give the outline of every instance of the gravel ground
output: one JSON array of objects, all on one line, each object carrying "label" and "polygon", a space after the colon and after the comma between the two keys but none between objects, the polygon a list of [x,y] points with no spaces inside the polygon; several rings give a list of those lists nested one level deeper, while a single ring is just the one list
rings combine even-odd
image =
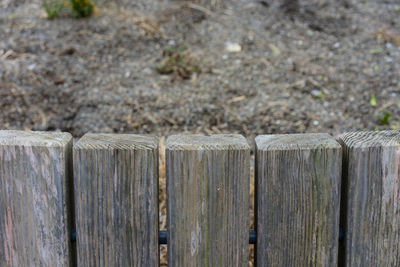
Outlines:
[{"label": "gravel ground", "polygon": [[[277,1],[227,0],[216,6],[164,0],[99,1],[97,14],[89,19],[75,19],[66,14],[54,20],[47,20],[40,1],[0,0],[0,129],[61,130],[71,132],[76,138],[87,132],[128,133],[152,133],[164,136],[174,133],[242,133],[251,140],[255,135],[265,133],[328,132],[334,135],[344,131],[399,128],[400,120],[400,4],[398,0],[376,1],[349,1],[303,0],[300,14],[288,16],[281,12]],[[179,55],[197,68],[192,74],[180,66],[168,75],[161,75],[156,69],[184,45],[187,50]],[[161,225],[165,228],[165,209],[163,208]],[[165,204],[162,190],[161,207]]]},{"label": "gravel ground", "polygon": [[[132,132],[165,135],[177,132],[227,132],[242,133],[249,137],[262,133],[325,132],[336,134],[348,130],[398,127],[400,119],[400,4],[396,1],[354,1],[347,8],[339,3],[319,0],[302,2],[302,13],[291,19],[280,12],[277,5],[244,0],[226,1],[225,7],[213,9],[192,7],[186,3],[166,1],[126,1],[99,3],[99,14],[89,19],[76,19],[66,16],[52,21],[46,20],[39,1],[2,1],[0,5],[0,128],[70,131],[76,137],[88,132]],[[170,46],[180,47],[184,45],[202,70],[185,80],[178,75],[159,75],[156,70],[163,57],[163,50]],[[241,52],[227,52],[227,43],[240,44]],[[370,105],[371,95],[376,97],[376,107]],[[388,122],[382,119],[385,112],[391,115]]]}]

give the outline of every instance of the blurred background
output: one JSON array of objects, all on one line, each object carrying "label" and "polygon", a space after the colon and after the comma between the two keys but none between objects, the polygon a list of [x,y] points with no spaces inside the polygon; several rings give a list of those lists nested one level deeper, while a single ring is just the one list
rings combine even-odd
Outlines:
[{"label": "blurred background", "polygon": [[94,14],[82,19],[70,11],[69,1],[60,2],[64,7],[52,20],[48,19],[43,3],[52,0],[0,0],[0,129],[66,130],[78,137],[87,132],[148,133],[163,135],[179,132],[220,133],[241,133],[249,137],[263,133],[324,132],[335,134],[350,130],[399,129],[400,114],[400,2],[396,0],[377,1],[369,0],[300,0],[296,11],[285,7],[284,3],[292,0],[211,0],[189,1],[145,0],[96,1]]},{"label": "blurred background", "polygon": [[[298,0],[199,0],[195,1],[143,0],[95,1],[83,0],[0,0],[0,129],[23,129],[70,132],[77,138],[88,132],[119,133],[149,133],[165,136],[174,133],[241,133],[251,141],[256,134],[314,132],[326,132],[336,135],[344,131],[365,130],[399,129],[400,119],[400,2],[396,0]],[[165,175],[162,155],[160,155],[160,218],[161,228],[165,229]],[[162,263],[166,265],[165,246],[162,250]]]}]

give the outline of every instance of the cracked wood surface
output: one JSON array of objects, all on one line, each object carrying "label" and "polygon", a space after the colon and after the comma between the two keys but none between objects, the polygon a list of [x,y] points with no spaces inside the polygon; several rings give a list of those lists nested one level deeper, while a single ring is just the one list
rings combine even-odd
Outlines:
[{"label": "cracked wood surface", "polygon": [[31,266],[73,266],[71,249],[70,234],[72,221],[70,190],[72,179],[70,172],[72,137],[69,133],[32,132],[20,131],[0,131],[0,266],[8,267]]},{"label": "cracked wood surface", "polygon": [[400,266],[400,201],[399,197],[400,131],[385,131],[375,132],[364,132],[344,133],[339,137],[344,149],[343,191],[341,224],[344,230],[345,239],[341,248],[341,266]]},{"label": "cracked wood surface", "polygon": [[239,135],[213,135],[209,136],[197,135],[176,135],[168,137],[166,147],[167,195],[168,254],[169,267],[180,266],[248,266],[249,218],[249,164],[250,150],[245,138]]},{"label": "cracked wood surface", "polygon": [[337,266],[339,225],[339,212],[341,169],[341,146],[329,134],[291,134],[289,135],[264,135],[256,137],[256,177],[256,205],[257,239],[256,258],[257,266]]},{"label": "cracked wood surface", "polygon": [[75,145],[73,150],[74,160],[75,196],[77,239],[77,252],[78,266],[159,266],[158,227],[158,139],[154,136],[122,134],[86,134]]}]

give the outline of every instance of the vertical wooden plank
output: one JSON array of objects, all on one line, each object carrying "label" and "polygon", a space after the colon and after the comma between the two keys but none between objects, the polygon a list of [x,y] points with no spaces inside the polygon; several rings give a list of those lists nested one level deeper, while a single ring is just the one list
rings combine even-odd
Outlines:
[{"label": "vertical wooden plank", "polygon": [[264,135],[256,137],[256,202],[257,240],[256,255],[257,266],[337,266],[339,225],[339,214],[341,167],[341,147],[329,134],[294,134],[292,135]]},{"label": "vertical wooden plank", "polygon": [[244,137],[239,135],[213,135],[209,136],[197,135],[174,135],[167,138],[166,153],[167,185],[167,216],[168,238],[168,259],[170,267],[179,266],[248,266],[249,196],[249,160],[250,152],[249,147]]},{"label": "vertical wooden plank", "polygon": [[86,134],[75,145],[73,150],[74,162],[74,174],[77,240],[77,250],[78,266],[158,266],[159,262],[158,233],[158,139],[152,136],[119,134]]},{"label": "vertical wooden plank", "polygon": [[344,148],[343,189],[341,225],[344,229],[344,243],[340,253],[342,266],[400,266],[400,183],[399,179],[400,173],[399,167],[400,161],[400,131],[384,131],[382,132],[362,132],[346,133],[340,136],[340,141]]},{"label": "vertical wooden plank", "polygon": [[25,132],[20,131],[0,131],[0,266],[72,266],[70,239],[70,226],[69,187],[71,180],[69,169],[71,155],[72,141],[71,135],[66,133]]}]

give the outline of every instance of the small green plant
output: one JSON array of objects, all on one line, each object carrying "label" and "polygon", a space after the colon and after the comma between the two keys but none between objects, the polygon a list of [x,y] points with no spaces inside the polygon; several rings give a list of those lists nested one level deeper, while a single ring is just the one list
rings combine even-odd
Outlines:
[{"label": "small green plant", "polygon": [[382,53],[382,49],[380,48],[373,48],[375,49],[371,49],[368,51],[372,54],[378,54]]},{"label": "small green plant", "polygon": [[48,19],[54,19],[64,8],[68,6],[68,2],[57,0],[43,0],[42,5],[43,3],[43,9],[44,7]]},{"label": "small green plant", "polygon": [[96,12],[96,6],[94,1],[90,0],[42,0],[43,6],[46,12],[48,19],[53,19],[58,16],[60,12],[66,8],[70,8],[74,13],[77,17],[86,17],[90,16]]},{"label": "small green plant", "polygon": [[370,104],[372,107],[376,107],[377,104],[375,95],[371,95],[370,98]]},{"label": "small green plant", "polygon": [[400,126],[399,122],[394,122],[396,123],[392,123],[390,126],[391,129],[394,130],[400,130]]},{"label": "small green plant", "polygon": [[312,92],[312,96],[316,98],[324,100],[325,98],[325,94],[320,90],[313,90]]},{"label": "small green plant", "polygon": [[378,115],[378,120],[379,124],[383,126],[388,125],[389,125],[391,117],[392,117],[392,114],[388,113],[390,112],[384,111],[383,112],[379,117]]},{"label": "small green plant", "polygon": [[90,0],[71,0],[70,4],[73,11],[78,17],[88,17],[95,13],[96,11],[96,7],[94,2]]},{"label": "small green plant", "polygon": [[184,79],[189,79],[193,73],[197,73],[201,72],[200,67],[196,64],[195,59],[188,50],[186,46],[183,46],[178,49],[172,48],[171,47],[167,48],[163,51],[163,58],[160,64],[156,67],[156,71],[160,74],[176,74]]}]

